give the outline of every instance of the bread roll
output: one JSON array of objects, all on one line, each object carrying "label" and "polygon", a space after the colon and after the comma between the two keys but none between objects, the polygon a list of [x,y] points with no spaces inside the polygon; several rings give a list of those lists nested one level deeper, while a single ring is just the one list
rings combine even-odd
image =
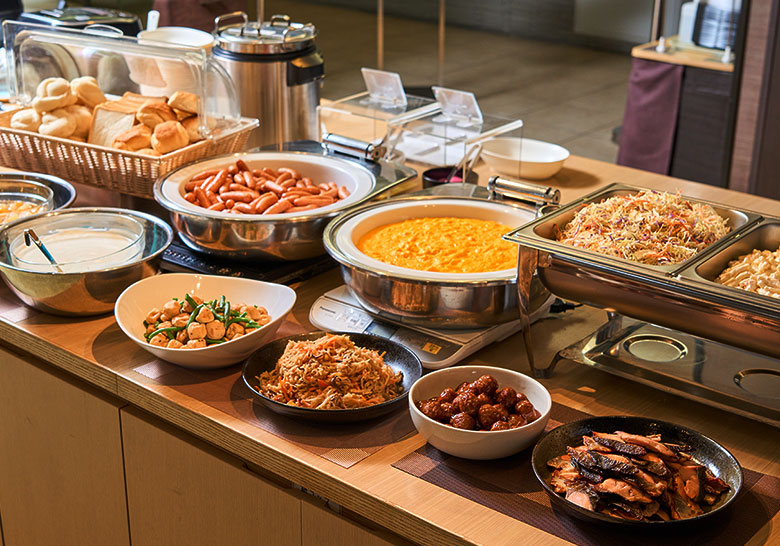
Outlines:
[{"label": "bread roll", "polygon": [[193,114],[197,114],[198,112],[197,108],[198,104],[198,96],[192,93],[181,91],[176,91],[168,101],[168,105],[172,108]]},{"label": "bread roll", "polygon": [[40,134],[57,137],[67,138],[73,135],[77,126],[77,122],[74,116],[67,112],[63,107],[43,114],[41,120],[41,124],[38,130]]},{"label": "bread roll", "polygon": [[17,111],[13,114],[10,123],[11,128],[35,132],[37,132],[41,122],[41,117],[33,108],[26,108]]},{"label": "bread roll", "polygon": [[32,106],[38,113],[49,112],[75,103],[77,99],[72,93],[69,82],[63,78],[47,78],[40,82],[36,90],[36,96],[32,102]]},{"label": "bread roll", "polygon": [[150,147],[151,143],[152,130],[147,126],[142,124],[138,124],[118,135],[112,140],[112,147],[115,148],[130,151],[135,151]]},{"label": "bread roll", "polygon": [[78,137],[85,138],[88,136],[92,123],[93,116],[90,108],[80,104],[75,104],[65,107],[66,111],[73,116],[77,124],[76,129],[73,134]]},{"label": "bread roll", "polygon": [[98,85],[97,81],[94,77],[88,76],[73,79],[70,84],[72,93],[76,96],[78,103],[92,109],[99,104],[106,101],[106,97]]},{"label": "bread roll", "polygon": [[120,102],[121,101],[107,101],[95,107],[88,143],[110,147],[115,137],[124,132],[132,128],[135,122],[136,109]]},{"label": "bread roll", "polygon": [[146,100],[140,107],[136,115],[138,121],[152,129],[154,129],[157,125],[166,121],[176,121],[176,116],[170,106],[163,102],[152,100]]},{"label": "bread roll", "polygon": [[160,153],[151,148],[145,148],[143,149],[137,150],[136,152],[140,154],[148,155],[157,157],[161,155]]},{"label": "bread roll", "polygon": [[154,130],[151,140],[152,148],[161,154],[165,154],[183,147],[189,143],[189,137],[187,132],[179,121],[167,121],[157,125]]},{"label": "bread roll", "polygon": [[177,108],[172,109],[176,116],[179,121],[183,121],[183,120],[193,116],[193,114]]},{"label": "bread roll", "polygon": [[188,133],[190,143],[191,142],[196,142],[202,139],[199,132],[199,121],[198,116],[192,116],[188,118],[181,121],[182,125]]},{"label": "bread roll", "polygon": [[135,93],[131,92],[125,92],[119,101],[126,104],[132,104],[136,105],[136,109],[140,108],[142,105],[148,101],[153,101],[167,103],[168,98],[165,96],[148,96]]}]

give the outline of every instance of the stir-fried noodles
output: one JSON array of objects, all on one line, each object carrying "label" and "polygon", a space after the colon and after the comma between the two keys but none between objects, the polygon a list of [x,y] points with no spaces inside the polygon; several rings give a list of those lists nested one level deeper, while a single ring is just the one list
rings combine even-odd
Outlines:
[{"label": "stir-fried noodles", "polygon": [[728,233],[727,220],[722,217],[709,205],[691,202],[678,195],[653,191],[643,191],[634,195],[619,195],[583,207],[564,228],[556,233],[558,241],[595,252],[650,265],[676,264],[684,261]]},{"label": "stir-fried noodles", "polygon": [[352,409],[379,404],[397,397],[401,391],[402,372],[394,373],[391,367],[384,363],[383,357],[377,351],[357,346],[347,336],[327,334],[313,341],[290,341],[273,371],[262,373],[258,378],[260,384],[258,390],[263,395],[276,401],[294,406],[326,410],[337,409]]}]

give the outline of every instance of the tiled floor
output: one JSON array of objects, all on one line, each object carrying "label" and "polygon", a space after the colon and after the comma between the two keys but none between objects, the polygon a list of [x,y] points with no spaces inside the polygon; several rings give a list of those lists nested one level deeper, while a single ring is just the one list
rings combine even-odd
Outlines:
[{"label": "tiled floor", "polygon": [[[485,113],[523,119],[525,123],[524,136],[553,142],[565,146],[574,154],[611,162],[616,160],[617,146],[611,141],[613,129],[622,123],[631,58],[626,54],[607,53],[579,47],[531,40],[449,26],[447,26],[444,86],[474,92]],[[314,23],[319,31],[317,42],[326,59],[326,75],[322,96],[333,99],[364,90],[359,70],[361,66],[376,67],[376,14],[372,13],[307,3],[300,0],[266,0],[266,13],[288,13],[293,21]],[[385,16],[385,69],[399,73],[407,87],[435,84],[437,69],[437,24]]]}]

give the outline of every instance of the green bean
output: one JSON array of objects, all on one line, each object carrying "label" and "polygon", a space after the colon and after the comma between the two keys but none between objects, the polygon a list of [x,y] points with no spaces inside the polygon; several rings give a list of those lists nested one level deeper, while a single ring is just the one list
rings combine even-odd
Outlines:
[{"label": "green bean", "polygon": [[218,344],[224,343],[227,341],[223,339],[216,340],[208,338],[205,338],[207,345]]},{"label": "green bean", "polygon": [[198,306],[197,302],[188,294],[185,294],[184,298],[187,303],[194,309]]},{"label": "green bean", "polygon": [[145,335],[146,339],[148,340],[161,333],[166,333],[170,340],[174,338],[174,336],[170,336],[172,332],[178,332],[184,329],[184,327],[168,327],[166,328],[161,328],[150,333]]},{"label": "green bean", "polygon": [[229,301],[225,300],[223,310],[224,321],[226,324],[226,328],[227,326],[227,322],[229,319],[231,311],[231,306]]},{"label": "green bean", "polygon": [[201,304],[194,308],[194,309],[190,316],[185,328],[189,327],[190,324],[194,321],[195,321],[195,318],[199,312],[205,305],[206,304]]}]

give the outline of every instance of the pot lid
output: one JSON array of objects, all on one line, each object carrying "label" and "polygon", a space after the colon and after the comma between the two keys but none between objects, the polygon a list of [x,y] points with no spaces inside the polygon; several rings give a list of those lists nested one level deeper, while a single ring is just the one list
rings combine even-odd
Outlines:
[{"label": "pot lid", "polygon": [[[273,15],[270,21],[258,22],[249,22],[246,13],[238,12],[218,17],[215,22],[217,26],[215,33],[220,48],[227,51],[249,54],[276,54],[301,50],[311,46],[317,33],[315,26],[311,24],[291,23],[288,15]],[[220,26],[225,19],[239,17],[243,19],[243,24],[236,25]]]}]

